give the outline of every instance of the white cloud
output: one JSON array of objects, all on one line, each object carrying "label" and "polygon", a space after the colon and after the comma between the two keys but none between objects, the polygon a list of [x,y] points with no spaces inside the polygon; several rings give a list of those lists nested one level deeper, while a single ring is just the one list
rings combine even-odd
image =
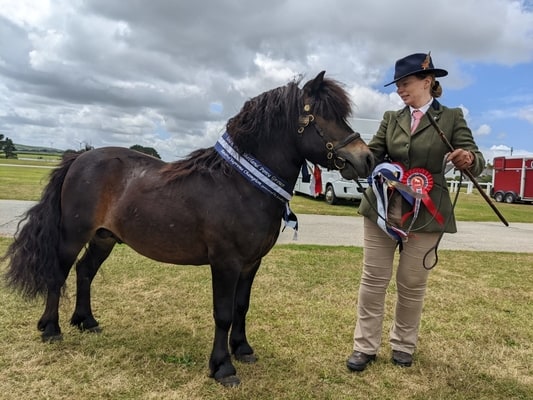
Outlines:
[{"label": "white cloud", "polygon": [[458,106],[461,108],[463,112],[464,117],[468,122],[469,118],[470,112],[468,108],[462,104]]},{"label": "white cloud", "polygon": [[[85,141],[95,145],[155,145],[166,160],[185,154],[200,146],[212,145],[228,119],[238,111],[246,99],[287,82],[302,73],[308,79],[323,69],[331,77],[345,83],[353,99],[355,117],[364,120],[379,120],[385,110],[401,108],[399,96],[382,87],[382,82],[390,76],[393,60],[415,51],[431,50],[439,66],[450,71],[446,86],[455,89],[470,85],[472,77],[464,64],[484,62],[501,65],[512,65],[533,59],[533,13],[520,1],[496,0],[464,0],[459,7],[450,7],[448,3],[431,3],[414,0],[388,3],[386,8],[374,0],[338,0],[333,7],[329,2],[310,0],[304,8],[298,0],[249,1],[246,5],[230,0],[213,1],[208,4],[167,0],[128,3],[105,0],[0,0],[0,131],[18,142],[39,142],[44,145],[54,142],[57,147],[74,147]],[[405,21],[412,21],[412,9],[425,8],[425,18],[416,19],[416,30]],[[479,121],[477,135],[489,138],[488,121]],[[532,123],[531,105],[522,107],[519,117]],[[454,21],[452,27],[443,21]]]},{"label": "white cloud", "polygon": [[512,149],[511,148],[505,145],[498,145],[497,146],[493,146],[489,149],[492,151],[497,152],[508,152]]},{"label": "white cloud", "polygon": [[479,127],[479,128],[475,130],[474,135],[476,136],[480,136],[489,135],[491,132],[491,128],[489,125],[485,124],[484,124]]},{"label": "white cloud", "polygon": [[33,26],[43,21],[51,13],[50,0],[41,0],[37,1],[33,0],[19,0],[15,1],[9,0],[0,0],[0,15],[8,19],[21,26],[28,25]]},{"label": "white cloud", "polygon": [[519,110],[518,111],[518,117],[529,122],[529,123],[533,125],[533,105],[529,105],[529,106],[523,108]]}]

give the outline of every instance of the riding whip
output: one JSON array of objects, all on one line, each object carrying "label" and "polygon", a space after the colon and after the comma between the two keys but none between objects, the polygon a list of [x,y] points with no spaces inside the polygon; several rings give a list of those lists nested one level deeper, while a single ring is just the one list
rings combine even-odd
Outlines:
[{"label": "riding whip", "polygon": [[[477,181],[469,169],[465,169],[460,171],[465,174],[470,180],[485,200],[493,210],[505,226],[509,226],[509,224],[505,218],[496,207],[484,190]],[[429,112],[427,112],[429,120],[431,124],[437,131],[441,139],[452,152],[455,150],[454,148],[436,122],[435,117],[431,116]]]}]

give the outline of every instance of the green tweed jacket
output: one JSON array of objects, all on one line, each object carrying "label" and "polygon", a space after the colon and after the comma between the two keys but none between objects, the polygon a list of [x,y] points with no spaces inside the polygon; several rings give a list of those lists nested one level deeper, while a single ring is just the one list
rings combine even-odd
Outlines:
[{"label": "green tweed jacket", "polygon": [[[429,195],[446,222],[444,232],[455,233],[457,230],[451,202],[443,171],[445,155],[450,151],[428,119],[428,116],[433,117],[455,150],[462,149],[471,151],[474,155],[475,159],[470,170],[474,176],[478,176],[484,169],[485,161],[475,142],[471,131],[468,127],[460,108],[449,108],[442,105],[435,99],[413,134],[410,133],[411,118],[408,106],[398,111],[387,111],[384,115],[378,131],[368,144],[375,157],[377,163],[386,161],[400,163],[406,171],[412,168],[424,168],[432,174],[434,185]],[[444,228],[432,216],[422,204],[419,215],[411,230],[415,232],[440,232]],[[363,197],[358,212],[377,223],[376,198],[371,188],[366,191],[370,201]],[[402,198],[402,215],[412,210],[411,205]],[[404,224],[404,229],[411,225],[411,217]],[[393,196],[400,196],[396,191]]]}]

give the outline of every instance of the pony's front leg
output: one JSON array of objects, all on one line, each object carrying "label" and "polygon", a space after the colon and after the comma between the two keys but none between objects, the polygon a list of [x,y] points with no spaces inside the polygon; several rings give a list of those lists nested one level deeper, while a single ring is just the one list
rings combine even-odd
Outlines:
[{"label": "pony's front leg", "polygon": [[211,265],[213,296],[213,305],[215,325],[214,340],[212,352],[210,358],[209,364],[211,376],[218,382],[225,386],[236,386],[240,384],[240,380],[236,375],[236,370],[232,363],[228,347],[228,335],[233,319],[233,311],[234,295],[237,282],[239,275],[239,271],[228,266],[220,265]]},{"label": "pony's front leg", "polygon": [[232,353],[238,361],[249,363],[253,363],[257,361],[254,351],[248,342],[246,335],[246,317],[249,307],[252,284],[258,269],[261,263],[261,259],[245,269],[240,274],[235,295],[234,312],[233,320],[230,337],[230,347]]},{"label": "pony's front leg", "polygon": [[50,287],[47,292],[47,296],[45,309],[41,317],[38,322],[37,327],[42,333],[41,336],[43,342],[53,342],[62,340],[62,336],[59,321],[59,303],[61,292],[61,287],[56,287],[52,289]]}]

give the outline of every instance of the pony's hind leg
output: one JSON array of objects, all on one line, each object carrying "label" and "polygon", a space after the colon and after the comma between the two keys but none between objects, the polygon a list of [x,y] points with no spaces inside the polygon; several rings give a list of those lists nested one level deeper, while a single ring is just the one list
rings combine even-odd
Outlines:
[{"label": "pony's hind leg", "polygon": [[[59,323],[59,301],[61,296],[62,284],[58,284],[59,286],[49,287],[47,292],[45,309],[41,317],[38,322],[37,327],[42,333],[41,336],[43,342],[50,342],[62,340],[62,335]],[[68,270],[66,274],[68,276]]]},{"label": "pony's hind leg", "polygon": [[65,282],[75,260],[80,247],[74,246],[66,246],[62,243],[62,249],[58,253],[58,258],[59,268],[53,277],[49,278],[47,285],[45,309],[36,327],[42,332],[41,337],[44,342],[50,342],[62,340],[62,335],[59,323],[59,304]]},{"label": "pony's hind leg", "polygon": [[116,241],[112,235],[106,235],[98,232],[96,236],[91,240],[86,250],[84,255],[78,262],[76,266],[77,281],[76,304],[71,320],[71,325],[76,326],[82,331],[97,332],[101,331],[98,323],[93,315],[91,305],[91,295],[90,290],[93,279],[101,265],[107,259],[116,243]]}]

